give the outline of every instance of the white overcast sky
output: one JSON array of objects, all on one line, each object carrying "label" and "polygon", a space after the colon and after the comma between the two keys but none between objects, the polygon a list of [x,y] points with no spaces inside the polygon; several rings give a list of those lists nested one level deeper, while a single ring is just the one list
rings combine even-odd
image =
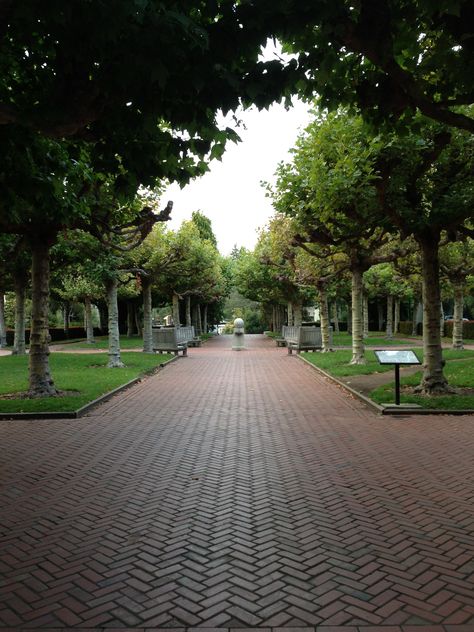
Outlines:
[{"label": "white overcast sky", "polygon": [[280,161],[289,159],[289,150],[294,146],[297,136],[309,122],[308,105],[298,102],[290,109],[286,111],[283,105],[275,104],[268,110],[259,111],[254,109],[238,113],[238,117],[244,121],[246,129],[241,128],[237,130],[242,140],[239,144],[229,143],[221,161],[212,161],[210,171],[182,189],[173,183],[163,195],[163,201],[174,200],[172,220],[167,226],[176,230],[184,219],[190,219],[193,211],[199,210],[211,220],[220,252],[225,255],[229,254],[235,244],[253,249],[257,238],[257,229],[263,227],[273,213],[271,203],[260,184],[262,180],[273,181],[276,168]]}]

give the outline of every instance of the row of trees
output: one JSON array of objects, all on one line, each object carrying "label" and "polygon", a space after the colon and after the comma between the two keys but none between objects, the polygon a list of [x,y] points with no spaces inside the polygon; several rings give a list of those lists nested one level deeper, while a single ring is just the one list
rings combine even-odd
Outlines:
[{"label": "row of trees", "polygon": [[[394,284],[394,275],[407,280],[420,271],[423,308],[424,374],[419,390],[424,393],[446,392],[450,390],[443,372],[440,319],[441,305],[440,269],[454,287],[457,332],[462,318],[462,295],[467,278],[473,271],[472,223],[474,196],[474,143],[471,135],[432,122],[421,116],[410,129],[377,132],[360,117],[343,110],[330,114],[316,110],[314,120],[296,142],[291,163],[279,165],[276,186],[267,188],[278,214],[262,237],[256,251],[261,266],[244,265],[241,277],[244,283],[249,283],[249,269],[261,277],[253,280],[254,287],[271,289],[264,299],[282,298],[282,294],[293,303],[301,304],[308,287],[317,288],[323,329],[328,322],[327,295],[344,273],[350,273],[351,289],[353,351],[352,364],[365,362],[363,341],[364,283],[380,286]],[[396,273],[379,264],[394,262]],[[411,283],[413,295],[418,296],[417,283]],[[271,286],[268,276],[279,282]],[[388,296],[395,294],[388,286]]]},{"label": "row of trees", "polygon": [[[87,342],[94,343],[92,304],[104,307],[107,318],[106,330],[109,334],[109,367],[123,366],[120,354],[118,310],[118,296],[128,305],[128,332],[138,330],[143,334],[144,352],[152,352],[152,306],[173,305],[173,323],[196,324],[199,330],[206,331],[209,324],[219,319],[224,297],[228,294],[230,281],[230,262],[219,255],[209,220],[201,212],[194,212],[191,221],[184,222],[178,231],[167,230],[161,225],[156,225],[143,241],[133,249],[120,251],[112,246],[108,247],[84,231],[73,231],[61,236],[51,250],[51,295],[66,305],[76,302],[83,303]],[[0,286],[2,296],[6,291],[15,292],[15,332],[13,354],[26,354],[25,335],[25,298],[29,293],[30,281],[28,257],[25,248],[11,248],[15,241],[3,239],[5,253],[10,248],[9,259],[3,270]],[[6,334],[2,300],[0,300],[0,339],[6,344]],[[185,304],[184,319],[180,313],[180,301]]]},{"label": "row of trees", "polygon": [[[155,223],[168,219],[170,208],[160,211],[138,194],[140,187],[154,189],[166,179],[184,182],[206,170],[208,159],[222,155],[226,141],[238,139],[232,128],[220,129],[215,118],[220,108],[225,114],[242,104],[262,107],[298,92],[307,99],[319,92],[324,104],[332,107],[341,102],[361,105],[366,116],[377,123],[399,121],[409,124],[415,110],[456,130],[474,131],[472,113],[457,106],[472,102],[472,3],[467,0],[451,0],[440,5],[429,0],[362,0],[356,4],[342,0],[327,3],[293,0],[251,3],[222,0],[211,2],[116,0],[110,2],[73,0],[66,4],[0,1],[0,68],[0,234],[12,236],[14,243],[7,244],[7,260],[21,250],[32,262],[32,318],[30,356],[30,394],[54,395],[56,391],[48,367],[48,302],[50,278],[50,250],[65,233],[80,229],[119,253],[139,245]],[[259,55],[268,38],[279,38],[293,57],[262,62]],[[436,136],[435,148],[443,141]],[[392,159],[387,153],[387,170]]]}]

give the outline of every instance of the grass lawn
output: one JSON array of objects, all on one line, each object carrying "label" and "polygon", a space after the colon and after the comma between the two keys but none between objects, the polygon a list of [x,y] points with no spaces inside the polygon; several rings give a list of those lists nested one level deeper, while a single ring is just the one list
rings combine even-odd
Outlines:
[{"label": "grass lawn", "polygon": [[[386,346],[410,344],[410,342],[404,339],[403,336],[395,338],[391,340],[386,340],[384,332],[369,332],[369,337],[363,340],[366,346],[373,346],[384,347]],[[352,346],[352,336],[346,332],[333,333],[333,342],[334,346]]]},{"label": "grass lawn", "polygon": [[[336,377],[343,377],[388,372],[394,372],[393,365],[380,365],[376,359],[373,351],[366,351],[367,365],[348,365],[352,354],[350,350],[339,350],[332,353],[325,354],[317,353],[307,353],[303,356],[313,364]],[[443,351],[443,356],[446,361],[445,374],[451,386],[461,388],[474,388],[474,351],[467,350],[461,351],[447,349]],[[401,378],[401,403],[416,403],[426,408],[459,409],[474,408],[474,395],[456,395],[427,398],[403,393],[403,386],[415,386],[421,382],[421,372]],[[370,397],[378,403],[394,401],[394,379],[387,383],[371,392]],[[414,349],[415,354],[421,361],[423,356],[422,349]]]},{"label": "grass lawn", "polygon": [[[57,388],[64,391],[78,391],[76,395],[53,398],[23,399],[0,399],[0,412],[19,412],[74,411],[103,394],[155,368],[173,356],[168,354],[145,354],[137,352],[128,352],[121,355],[126,367],[121,369],[107,369],[108,358],[106,354],[80,354],[52,353],[50,357],[51,370]],[[0,395],[10,393],[26,391],[28,387],[28,356],[1,356],[0,361]]]},{"label": "grass lawn", "polygon": [[[51,344],[63,345],[70,349],[97,349],[104,350],[108,349],[108,336],[97,336],[94,344],[88,344],[84,339],[72,342],[66,341],[59,341]],[[134,348],[139,349],[143,348],[143,338],[138,336],[126,337],[128,336],[120,336],[120,349],[132,349]]]}]

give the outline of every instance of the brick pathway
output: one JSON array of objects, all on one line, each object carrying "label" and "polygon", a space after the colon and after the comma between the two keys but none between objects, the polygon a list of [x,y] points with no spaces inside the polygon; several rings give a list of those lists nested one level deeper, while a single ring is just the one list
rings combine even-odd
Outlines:
[{"label": "brick pathway", "polygon": [[31,630],[68,629],[127,629],[244,628],[328,632],[474,632],[474,430],[472,417],[430,417],[380,418],[317,375],[311,368],[262,337],[247,337],[248,351],[231,352],[229,338],[214,340],[106,404],[82,420],[0,422],[2,472],[0,575],[0,627]]}]

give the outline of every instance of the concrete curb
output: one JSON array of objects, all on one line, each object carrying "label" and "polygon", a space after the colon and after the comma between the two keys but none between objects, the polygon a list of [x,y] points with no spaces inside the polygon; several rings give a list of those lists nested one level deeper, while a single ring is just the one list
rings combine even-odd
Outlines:
[{"label": "concrete curb", "polygon": [[425,408],[404,406],[398,409],[392,405],[388,406],[384,406],[376,403],[366,396],[351,387],[344,382],[326,372],[313,364],[299,354],[296,356],[320,374],[343,388],[375,411],[381,415],[386,416],[423,415],[474,415],[474,409],[429,409]]},{"label": "concrete curb", "polygon": [[151,369],[146,371],[139,376],[131,380],[100,396],[94,400],[85,404],[80,408],[74,411],[65,412],[57,411],[34,412],[16,413],[0,413],[0,421],[5,420],[24,420],[71,419],[77,419],[83,416],[98,405],[107,401],[116,395],[138,383],[146,378],[156,374],[168,364],[177,360],[178,356],[175,356]]}]

